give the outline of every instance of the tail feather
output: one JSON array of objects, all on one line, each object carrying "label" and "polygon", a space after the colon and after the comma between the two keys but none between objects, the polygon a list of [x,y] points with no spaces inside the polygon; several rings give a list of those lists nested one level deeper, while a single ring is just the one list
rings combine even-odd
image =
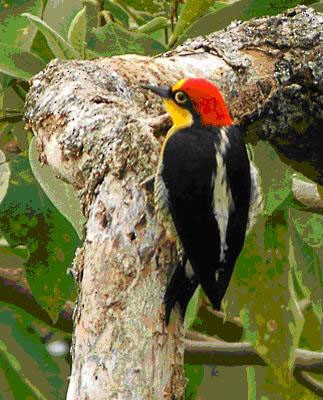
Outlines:
[{"label": "tail feather", "polygon": [[189,301],[193,295],[198,285],[198,281],[195,275],[190,278],[187,277],[185,271],[185,265],[187,261],[186,257],[184,261],[179,263],[176,268],[173,274],[167,287],[166,292],[164,297],[164,301],[166,310],[165,314],[166,316],[166,325],[168,325],[172,309],[177,305],[178,305],[180,313],[182,320],[184,320],[185,314]]}]

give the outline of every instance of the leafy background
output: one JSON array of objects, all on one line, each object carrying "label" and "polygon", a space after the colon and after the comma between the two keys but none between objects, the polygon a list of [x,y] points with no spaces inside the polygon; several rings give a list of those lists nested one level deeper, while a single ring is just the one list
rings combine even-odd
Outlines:
[{"label": "leafy background", "polygon": [[[181,43],[188,38],[222,29],[235,19],[244,20],[263,15],[274,15],[298,4],[312,4],[318,11],[323,11],[323,2],[290,0],[243,0],[237,1],[185,0],[0,0],[0,278],[0,399],[65,399],[71,361],[69,351],[72,329],[71,316],[76,294],[75,283],[67,271],[81,242],[83,219],[76,196],[68,185],[56,179],[48,166],[41,167],[31,134],[23,129],[23,107],[29,79],[52,59],[84,59],[130,53],[155,55]],[[216,367],[186,364],[185,369],[189,382],[186,391],[186,399],[209,399],[215,392],[223,399],[241,398],[250,400],[278,398],[317,399],[317,395],[300,385],[291,374],[296,347],[322,352],[321,328],[322,314],[323,215],[302,210],[293,200],[291,185],[296,173],[281,162],[269,144],[260,142],[250,147],[254,160],[260,171],[264,196],[264,211],[247,238],[224,304],[227,318],[239,317],[243,327],[226,328],[226,323],[215,324],[214,319],[206,323],[208,306],[201,290],[197,291],[190,304],[186,321],[187,328],[229,341],[250,341],[267,363],[267,367]]]}]

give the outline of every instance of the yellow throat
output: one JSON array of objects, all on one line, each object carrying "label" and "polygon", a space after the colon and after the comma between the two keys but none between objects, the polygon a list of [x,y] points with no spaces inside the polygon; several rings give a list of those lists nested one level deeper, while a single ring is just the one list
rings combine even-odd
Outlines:
[{"label": "yellow throat", "polygon": [[172,134],[181,129],[191,126],[193,122],[193,118],[191,113],[186,109],[183,108],[178,105],[172,100],[168,99],[164,99],[163,102],[164,102],[164,106],[166,110],[170,116],[172,120],[173,124],[169,131],[168,131],[167,135]]},{"label": "yellow throat", "polygon": [[166,144],[169,138],[178,131],[184,128],[191,126],[193,123],[193,118],[191,113],[187,110],[179,106],[172,100],[168,99],[164,99],[163,102],[166,110],[170,116],[172,120],[173,124],[171,128],[168,131],[164,141],[162,145],[161,152],[161,156],[163,155]]}]

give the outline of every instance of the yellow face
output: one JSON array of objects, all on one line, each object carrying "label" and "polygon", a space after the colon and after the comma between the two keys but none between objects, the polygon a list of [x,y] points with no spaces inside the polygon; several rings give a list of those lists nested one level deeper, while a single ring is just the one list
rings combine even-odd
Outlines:
[{"label": "yellow face", "polygon": [[[166,110],[171,117],[173,125],[170,131],[173,133],[180,129],[191,126],[193,122],[193,117],[189,110],[182,107],[173,100],[165,98],[163,100],[164,106]],[[179,90],[186,80],[187,79],[183,79],[179,81],[171,88],[172,92],[175,92]]]},{"label": "yellow face", "polygon": [[164,107],[171,117],[173,124],[171,130],[174,132],[180,129],[191,126],[193,122],[193,118],[191,113],[186,109],[181,107],[172,100],[170,99],[165,99],[163,100],[164,104]]}]

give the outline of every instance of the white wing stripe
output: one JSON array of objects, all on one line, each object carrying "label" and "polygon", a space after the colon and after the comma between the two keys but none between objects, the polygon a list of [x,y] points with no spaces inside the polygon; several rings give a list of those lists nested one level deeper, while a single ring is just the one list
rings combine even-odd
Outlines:
[{"label": "white wing stripe", "polygon": [[219,144],[215,146],[216,156],[217,174],[212,176],[213,192],[213,212],[218,224],[220,236],[220,260],[221,262],[225,261],[225,253],[228,247],[226,241],[226,236],[230,210],[234,210],[234,204],[231,192],[227,179],[226,167],[224,161],[224,157],[229,145],[228,137],[225,128],[220,130],[221,135]]}]

